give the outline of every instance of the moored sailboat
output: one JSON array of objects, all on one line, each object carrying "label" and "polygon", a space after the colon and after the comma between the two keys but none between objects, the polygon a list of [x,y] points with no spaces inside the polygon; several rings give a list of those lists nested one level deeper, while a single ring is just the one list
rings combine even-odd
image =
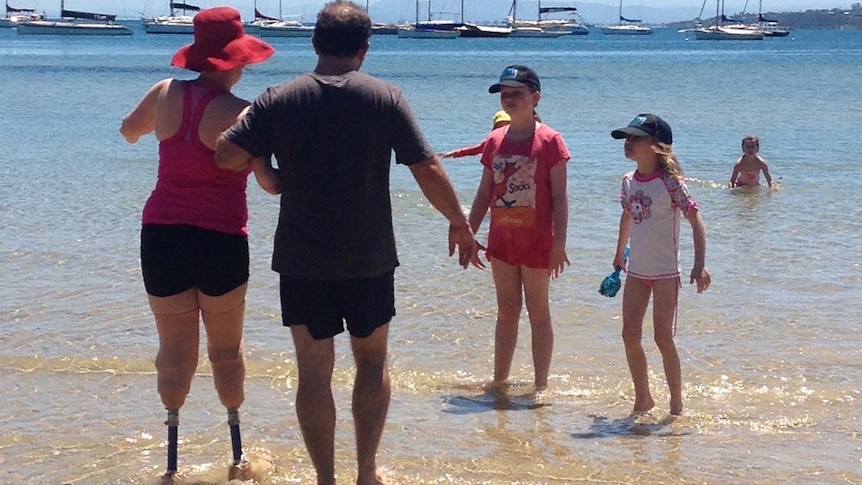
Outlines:
[{"label": "moored sailboat", "polygon": [[127,27],[114,23],[116,15],[66,10],[63,0],[60,0],[61,20],[54,21],[44,20],[36,20],[20,22],[16,26],[17,33],[21,35],[108,35],[112,36],[127,35],[132,35],[133,31]]},{"label": "moored sailboat", "polygon": [[430,9],[428,22],[417,22],[413,27],[422,30],[454,30],[459,32],[459,37],[477,38],[500,37],[508,37],[512,31],[511,27],[505,26],[483,25],[464,21],[464,0],[460,0],[459,21],[449,20],[431,20]]},{"label": "moored sailboat", "polygon": [[303,24],[302,22],[294,20],[281,20],[273,23],[262,25],[258,28],[258,34],[262,37],[295,37],[312,38],[314,31],[314,26]]},{"label": "moored sailboat", "polygon": [[763,40],[763,32],[744,25],[724,25],[729,20],[724,13],[724,0],[716,0],[716,13],[714,25],[709,27],[699,27],[694,30],[696,40]]},{"label": "moored sailboat", "polygon": [[789,35],[791,29],[781,26],[777,20],[767,19],[762,12],[762,0],[759,1],[758,21],[750,26],[761,31],[765,37],[784,37]]},{"label": "moored sailboat", "polygon": [[419,18],[419,0],[415,0],[415,24],[403,26],[398,28],[397,34],[399,38],[428,39],[453,39],[459,37],[461,32],[455,29],[456,25],[453,21],[431,21],[430,0],[428,0],[428,21],[420,23]]},{"label": "moored sailboat", "polygon": [[282,14],[282,2],[279,0],[279,17],[276,22],[270,22],[259,26],[257,33],[262,37],[291,37],[312,38],[314,31],[314,26],[305,24],[296,20],[285,20]]},{"label": "moored sailboat", "polygon": [[195,14],[200,11],[200,7],[182,2],[170,2],[169,5],[170,12],[168,16],[163,16],[141,19],[146,33],[159,34],[193,34],[194,30],[193,19]]},{"label": "moored sailboat", "polygon": [[254,3],[254,20],[250,22],[245,23],[244,28],[245,32],[251,34],[259,34],[259,30],[261,26],[271,25],[281,21],[277,18],[268,16],[260,12],[257,5],[257,1],[255,0]]},{"label": "moored sailboat", "polygon": [[[589,30],[577,17],[577,8],[570,6],[561,6],[543,7],[541,1],[538,2],[538,14],[536,20],[528,20],[518,19],[517,12],[517,0],[513,0],[507,19],[508,25],[513,28],[513,36],[522,37],[531,37],[538,36],[553,37],[570,34],[575,35],[587,35]],[[567,13],[572,16],[568,19],[548,18],[547,14]],[[542,35],[535,35],[535,29],[542,30]]]},{"label": "moored sailboat", "polygon": [[615,25],[602,27],[601,30],[604,35],[648,35],[653,33],[653,30],[649,27],[641,25],[641,19],[628,19],[622,15],[622,0],[620,0],[619,5],[619,16],[618,14],[619,23]]},{"label": "moored sailboat", "polygon": [[0,28],[5,27],[9,28],[14,27],[19,23],[29,21],[47,20],[45,14],[36,14],[35,9],[25,8],[19,8],[11,7],[7,1],[5,6],[6,8],[4,17],[0,18]]}]

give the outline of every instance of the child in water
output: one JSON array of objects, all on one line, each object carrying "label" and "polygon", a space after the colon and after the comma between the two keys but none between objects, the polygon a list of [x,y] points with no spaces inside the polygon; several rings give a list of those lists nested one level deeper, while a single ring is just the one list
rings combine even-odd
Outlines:
[{"label": "child in water", "polygon": [[[637,163],[637,168],[623,177],[620,197],[622,208],[616,252],[612,267],[621,267],[627,271],[622,304],[623,328],[622,335],[635,393],[634,413],[646,412],[655,406],[649,387],[646,356],[642,344],[643,322],[651,295],[653,300],[654,339],[661,353],[666,378],[670,393],[670,414],[681,415],[683,408],[680,361],[674,341],[676,311],[680,286],[679,247],[680,213],[692,226],[694,247],[694,262],[689,281],[696,282],[698,294],[710,286],[710,276],[705,266],[706,235],[698,204],[688,193],[681,168],[671,146],[673,141],[671,128],[663,119],[651,114],[640,114],[626,127],[611,131],[611,137],[625,140],[624,149],[625,157]],[[627,242],[630,247],[630,255],[627,262],[625,255]]]},{"label": "child in water", "polygon": [[730,187],[756,187],[760,185],[760,173],[762,172],[769,188],[773,188],[773,182],[766,162],[762,157],[758,155],[759,149],[759,139],[755,136],[751,135],[747,135],[742,139],[741,146],[744,154],[736,161],[730,179]]},{"label": "child in water", "polygon": [[[494,388],[501,389],[507,385],[518,334],[518,328],[522,305],[525,299],[532,332],[532,351],[536,391],[546,388],[553,349],[553,333],[549,303],[549,279],[558,277],[569,263],[566,252],[567,210],[566,165],[570,154],[560,134],[539,120],[534,110],[542,96],[538,75],[526,66],[514,65],[506,68],[498,81],[489,88],[490,93],[499,93],[501,106],[511,119],[509,126],[493,131],[487,138],[481,160],[484,170],[469,216],[470,224],[475,234],[490,208],[491,218],[486,254],[491,263],[498,308],[495,336]],[[481,266],[477,258],[473,265]]]},{"label": "child in water", "polygon": [[[485,140],[476,145],[449,151],[439,155],[441,159],[446,158],[457,158],[482,154],[485,146]],[[492,131],[509,124],[511,120],[510,116],[503,109],[495,113],[492,120]]]}]

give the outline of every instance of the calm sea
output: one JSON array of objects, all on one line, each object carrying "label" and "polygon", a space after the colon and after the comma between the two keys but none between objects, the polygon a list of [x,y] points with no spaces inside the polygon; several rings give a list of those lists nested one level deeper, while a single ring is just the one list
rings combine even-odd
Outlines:
[{"label": "calm sea", "polygon": [[[862,364],[860,246],[862,223],[860,124],[862,120],[862,32],[796,31],[788,38],[742,43],[693,41],[673,31],[659,30],[651,37],[611,38],[594,31],[589,36],[552,39],[471,39],[424,41],[375,36],[364,70],[402,86],[433,147],[441,151],[479,142],[487,133],[499,99],[486,91],[507,64],[527,63],[541,74],[544,90],[539,112],[547,123],[561,132],[571,151],[568,253],[573,264],[551,287],[556,343],[549,392],[537,398],[529,394],[532,372],[526,316],[513,370],[515,385],[509,401],[492,400],[481,391],[491,377],[495,303],[490,271],[462,270],[446,253],[446,222],[426,203],[406,167],[393,167],[392,194],[401,264],[397,272],[397,314],[391,329],[392,403],[379,461],[400,484],[837,484],[862,483]],[[141,281],[138,255],[140,210],[155,181],[157,144],[152,137],[128,146],[117,132],[121,119],[156,80],[189,74],[168,66],[170,57],[190,37],[137,35],[121,38],[24,37],[0,30],[0,232],[0,372],[7,402],[0,410],[0,484],[149,484],[165,468],[165,414],[155,389],[154,359],[157,341]],[[708,228],[707,262],[714,285],[700,296],[685,282],[679,309],[677,339],[682,358],[686,413],[675,421],[666,419],[668,397],[658,352],[646,338],[657,410],[636,420],[629,417],[633,396],[620,335],[620,298],[604,298],[596,290],[610,270],[620,209],[616,201],[621,175],[633,167],[608,133],[641,112],[658,113],[673,125],[677,151]],[[248,380],[242,415],[244,441],[254,458],[275,465],[259,483],[314,483],[294,413],[296,371],[292,341],[280,323],[276,275],[268,269],[278,201],[254,186],[249,188],[252,265],[246,325]],[[180,484],[225,484],[230,445],[226,416],[214,393],[205,358],[180,418]],[[266,64],[250,67],[235,92],[246,98],[314,66],[315,58],[307,40],[274,39],[277,54]],[[352,364],[347,338],[338,338],[335,388],[338,407],[337,468],[345,484],[353,481],[355,456],[349,403]],[[734,193],[725,188],[743,135],[756,134],[781,191]],[[481,173],[476,157],[445,162],[466,211]],[[687,275],[692,263],[690,227],[682,226],[682,265]]]}]

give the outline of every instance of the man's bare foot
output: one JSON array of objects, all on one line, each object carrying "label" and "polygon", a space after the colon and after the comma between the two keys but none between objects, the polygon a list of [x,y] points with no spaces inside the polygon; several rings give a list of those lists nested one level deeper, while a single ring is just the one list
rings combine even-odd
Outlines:
[{"label": "man's bare foot", "polygon": [[682,415],[684,406],[683,405],[682,401],[676,402],[671,401],[670,406],[670,414],[675,416],[679,416]]},{"label": "man's bare foot", "polygon": [[[373,485],[398,485],[390,479],[382,470],[378,470],[374,479]],[[356,485],[361,485],[358,480]]]},{"label": "man's bare foot", "polygon": [[651,396],[647,398],[642,400],[636,400],[632,412],[634,414],[643,413],[647,412],[652,409],[655,405],[655,403]]}]

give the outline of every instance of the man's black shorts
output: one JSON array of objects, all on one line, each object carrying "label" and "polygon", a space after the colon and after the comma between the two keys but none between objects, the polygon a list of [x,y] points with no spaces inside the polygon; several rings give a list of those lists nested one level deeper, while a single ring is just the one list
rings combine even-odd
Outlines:
[{"label": "man's black shorts", "polygon": [[368,337],[377,328],[390,322],[395,313],[394,298],[394,270],[378,276],[366,279],[323,281],[297,279],[281,276],[280,281],[280,291],[282,310],[282,318],[284,326],[299,325],[306,325],[313,338],[318,340],[331,338],[344,331],[344,321],[351,336],[361,338]]}]

